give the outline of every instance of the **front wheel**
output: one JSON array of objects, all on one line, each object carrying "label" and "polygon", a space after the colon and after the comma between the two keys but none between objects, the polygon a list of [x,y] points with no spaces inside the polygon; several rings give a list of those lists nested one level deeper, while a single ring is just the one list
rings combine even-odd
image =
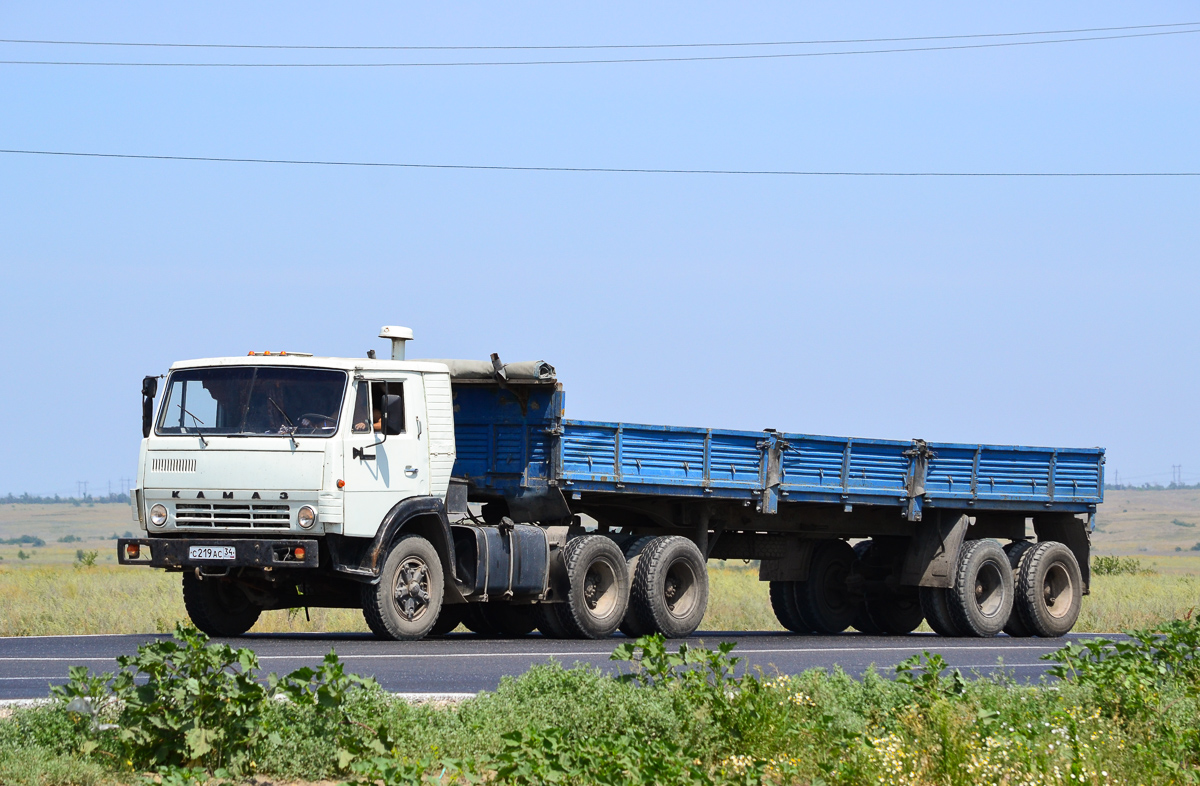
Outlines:
[{"label": "front wheel", "polygon": [[185,607],[192,621],[198,629],[212,637],[232,637],[239,636],[251,629],[259,618],[262,609],[250,601],[233,580],[225,577],[210,576],[202,579],[194,573],[184,572],[182,579],[182,584]]},{"label": "front wheel", "polygon": [[417,535],[406,535],[395,542],[388,554],[376,584],[362,586],[363,615],[368,625],[377,638],[395,640],[418,640],[430,633],[437,621],[441,610],[444,590],[442,565],[437,552],[427,540]]}]

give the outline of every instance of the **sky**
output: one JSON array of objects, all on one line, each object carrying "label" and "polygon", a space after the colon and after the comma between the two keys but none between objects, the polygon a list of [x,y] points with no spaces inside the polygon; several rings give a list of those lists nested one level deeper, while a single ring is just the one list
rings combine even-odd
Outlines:
[{"label": "sky", "polygon": [[[1200,481],[1200,315],[1200,178],[898,178],[466,171],[95,159],[0,154],[0,494],[103,492],[135,473],[140,431],[140,379],[182,359],[285,350],[345,356],[386,349],[380,325],[411,326],[410,357],[544,359],[556,365],[571,418],[885,438],[1107,448],[1108,481],[1169,483],[1176,464],[1189,484]],[[374,68],[160,68],[0,65],[0,149],[223,157],[565,167],[882,171],[1200,171],[1200,33],[1049,45],[806,58],[576,65]],[[789,41],[1016,32],[1200,21],[1194,3],[919,4],[867,3],[313,3],[8,3],[0,20],[0,39],[313,45],[512,46]],[[581,57],[580,51],[352,52],[135,48],[2,43],[0,60],[191,62],[415,62]],[[621,50],[584,50],[582,57],[626,57]],[[725,50],[650,50],[652,57]]]}]

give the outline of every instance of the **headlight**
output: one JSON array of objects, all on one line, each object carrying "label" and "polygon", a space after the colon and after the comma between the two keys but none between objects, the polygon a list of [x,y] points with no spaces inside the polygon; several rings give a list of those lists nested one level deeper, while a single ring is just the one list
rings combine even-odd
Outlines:
[{"label": "headlight", "polygon": [[313,527],[316,521],[316,513],[312,507],[308,506],[302,506],[298,512],[298,522],[301,528],[305,529],[309,529]]},{"label": "headlight", "polygon": [[168,512],[165,506],[161,504],[154,504],[150,510],[150,522],[155,526],[163,526],[168,518]]}]

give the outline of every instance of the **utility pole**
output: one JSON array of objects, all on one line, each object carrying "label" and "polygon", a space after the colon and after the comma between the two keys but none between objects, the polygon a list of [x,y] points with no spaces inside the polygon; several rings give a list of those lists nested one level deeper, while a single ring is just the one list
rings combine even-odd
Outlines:
[{"label": "utility pole", "polygon": [[132,479],[127,477],[122,477],[120,480],[121,486],[123,493],[128,494],[131,487]]},{"label": "utility pole", "polygon": [[1172,484],[1178,486],[1182,486],[1182,480],[1181,465],[1172,465]]}]

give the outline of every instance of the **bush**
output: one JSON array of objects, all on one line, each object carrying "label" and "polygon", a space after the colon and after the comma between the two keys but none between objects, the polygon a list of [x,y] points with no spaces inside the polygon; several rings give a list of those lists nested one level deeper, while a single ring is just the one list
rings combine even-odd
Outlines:
[{"label": "bush", "polygon": [[1135,575],[1148,572],[1142,568],[1140,560],[1130,557],[1106,556],[1095,556],[1092,561],[1092,573],[1096,575],[1120,575],[1124,574]]},{"label": "bush", "polygon": [[13,545],[26,545],[35,548],[43,547],[47,544],[44,540],[38,537],[29,535],[24,535],[4,540],[0,540],[0,544]]},{"label": "bush", "polygon": [[280,733],[289,717],[274,710],[273,696],[285,699],[298,711],[310,732],[332,744],[340,771],[364,752],[383,753],[385,748],[361,730],[370,728],[349,718],[344,707],[354,691],[379,691],[373,680],[348,674],[332,651],[318,669],[300,668],[281,678],[268,674],[266,687],[255,680],[258,661],[252,650],[213,643],[195,628],[177,624],[173,639],[139,645],[136,655],[118,657],[119,672],[93,675],[84,667],[70,667],[68,684],[51,689],[62,711],[71,718],[81,754],[114,747],[131,766],[152,768],[186,780],[193,769],[239,774],[255,770],[267,744],[282,744]]},{"label": "bush", "polygon": [[254,654],[208,642],[196,631],[180,627],[172,640],[143,645],[116,676],[74,669],[57,705],[18,712],[13,721],[0,721],[0,783],[87,783],[114,769],[153,767],[164,786],[204,783],[254,771],[301,779],[339,777],[359,786],[426,783],[559,784],[819,784],[1196,783],[1200,778],[1200,626],[1191,618],[1134,633],[1125,641],[1074,641],[1050,656],[1055,685],[1018,683],[1001,673],[989,679],[968,679],[935,654],[923,653],[897,664],[895,680],[870,670],[858,680],[837,669],[774,677],[746,668],[727,643],[713,650],[682,645],[672,651],[658,635],[623,643],[612,656],[626,672],[613,678],[592,667],[540,666],[456,707],[414,706],[387,696],[370,680],[349,675],[332,651],[320,666],[254,683]]}]

